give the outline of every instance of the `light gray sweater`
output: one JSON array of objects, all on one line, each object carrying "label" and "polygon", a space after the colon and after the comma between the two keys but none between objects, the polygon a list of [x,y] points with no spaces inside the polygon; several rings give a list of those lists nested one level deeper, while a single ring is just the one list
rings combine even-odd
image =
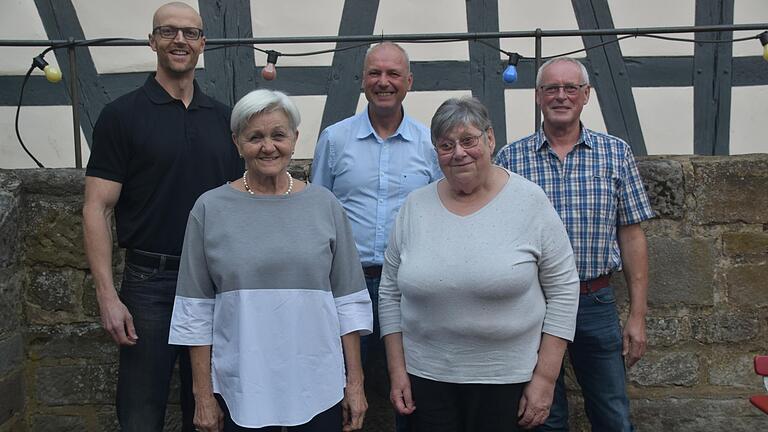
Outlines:
[{"label": "light gray sweater", "polygon": [[530,381],[535,365],[542,332],[572,341],[578,305],[579,280],[566,230],[545,194],[537,185],[512,172],[507,183],[491,202],[473,214],[462,217],[448,211],[438,197],[436,182],[412,193],[400,210],[390,237],[379,293],[379,313],[382,336],[402,331],[407,372],[414,375],[443,382],[500,384]]}]

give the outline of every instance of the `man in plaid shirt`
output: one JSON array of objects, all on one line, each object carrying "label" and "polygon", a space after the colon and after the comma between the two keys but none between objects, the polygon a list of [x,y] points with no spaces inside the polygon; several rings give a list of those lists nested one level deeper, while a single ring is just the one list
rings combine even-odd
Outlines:
[{"label": "man in plaid shirt", "polygon": [[[643,355],[646,348],[645,318],[647,310],[648,261],[646,237],[639,223],[654,216],[636,166],[630,147],[621,139],[587,129],[580,121],[580,115],[590,96],[589,78],[585,67],[575,59],[562,57],[547,61],[538,71],[536,82],[536,97],[543,114],[543,128],[534,134],[506,146],[497,153],[496,163],[531,180],[543,188],[565,224],[570,237],[581,282],[581,295],[574,341],[569,345],[568,352],[585,400],[585,409],[594,431],[632,431],[625,380],[625,365],[631,368]],[[540,430],[568,430],[568,410],[562,370],[556,384],[550,415]],[[630,312],[622,332],[609,275],[623,268],[629,293]]]}]

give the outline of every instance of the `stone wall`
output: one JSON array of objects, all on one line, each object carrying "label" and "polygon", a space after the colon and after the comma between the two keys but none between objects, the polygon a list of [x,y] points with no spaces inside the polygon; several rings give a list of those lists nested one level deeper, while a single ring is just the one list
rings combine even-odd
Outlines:
[{"label": "stone wall", "polygon": [[[640,160],[640,168],[658,218],[644,224],[650,245],[649,352],[628,374],[633,415],[638,431],[707,431],[763,430],[768,418],[749,405],[748,395],[763,392],[761,381],[752,371],[752,357],[768,350],[768,155],[722,157],[653,157]],[[98,322],[98,310],[81,243],[82,170],[0,170],[0,431],[116,431],[113,407],[117,350]],[[368,372],[368,383],[373,385],[367,431],[390,430],[382,365]],[[577,393],[571,394],[574,431],[588,430]],[[166,430],[178,430],[178,407],[172,399]],[[306,178],[308,162],[299,160],[291,170],[296,177]],[[626,314],[626,295],[619,289],[621,309]],[[114,266],[122,267],[118,253]],[[616,284],[623,286],[620,276],[615,277]]]},{"label": "stone wall", "polygon": [[17,176],[5,175],[0,170],[0,431],[24,430],[24,411],[26,399],[26,390],[24,370],[24,331],[25,327],[22,311],[23,298],[22,289],[24,272],[20,263],[19,231],[20,223],[19,216],[21,193],[21,182]]}]

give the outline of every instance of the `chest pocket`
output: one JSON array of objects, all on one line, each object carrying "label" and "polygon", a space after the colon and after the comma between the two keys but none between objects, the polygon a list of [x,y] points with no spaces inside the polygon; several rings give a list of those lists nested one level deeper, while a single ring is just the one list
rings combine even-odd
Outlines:
[{"label": "chest pocket", "polygon": [[616,209],[618,183],[619,179],[609,169],[602,167],[598,167],[598,169],[585,173],[580,181],[586,194],[582,196],[587,200],[586,207],[592,216],[603,219],[604,218],[611,220],[615,217]]}]

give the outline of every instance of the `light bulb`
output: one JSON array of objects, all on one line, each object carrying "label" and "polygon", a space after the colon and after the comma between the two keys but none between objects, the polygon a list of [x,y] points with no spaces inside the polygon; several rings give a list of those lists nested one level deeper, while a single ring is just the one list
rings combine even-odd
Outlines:
[{"label": "light bulb", "polygon": [[517,67],[520,57],[518,53],[509,53],[509,59],[508,64],[506,68],[503,73],[503,81],[506,83],[511,84],[515,82],[518,78]]},{"label": "light bulb", "polygon": [[33,66],[41,69],[44,73],[47,80],[52,83],[58,83],[62,78],[62,74],[59,68],[48,64],[43,58],[43,54],[33,58]]},{"label": "light bulb", "polygon": [[764,49],[763,52],[763,57],[767,62],[768,60],[768,31],[765,31],[758,36],[761,44],[762,44]]},{"label": "light bulb", "polygon": [[62,73],[60,69],[51,65],[47,65],[49,66],[45,66],[43,70],[47,80],[52,83],[58,83],[62,78]]},{"label": "light bulb", "polygon": [[276,70],[275,65],[280,54],[279,52],[272,50],[267,50],[267,64],[262,70],[261,74],[264,79],[270,81],[276,78]]}]

